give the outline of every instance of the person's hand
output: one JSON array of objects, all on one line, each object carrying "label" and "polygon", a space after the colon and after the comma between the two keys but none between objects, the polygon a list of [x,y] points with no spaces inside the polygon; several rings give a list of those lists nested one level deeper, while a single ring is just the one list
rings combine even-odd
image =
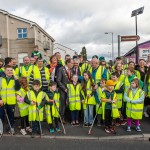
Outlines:
[{"label": "person's hand", "polygon": [[97,83],[94,87],[95,91],[98,87],[98,84]]},{"label": "person's hand", "polygon": [[89,94],[86,96],[89,98],[92,96]]},{"label": "person's hand", "polygon": [[66,94],[68,90],[66,88],[65,90]]},{"label": "person's hand", "polygon": [[116,104],[116,101],[113,100],[112,103],[115,104]]},{"label": "person's hand", "polygon": [[31,105],[36,105],[36,103],[37,102],[33,101],[32,100]]},{"label": "person's hand", "polygon": [[84,103],[84,100],[80,101],[83,103]]},{"label": "person's hand", "polygon": [[3,106],[4,104],[3,100],[0,100],[0,106]]},{"label": "person's hand", "polygon": [[50,99],[49,101],[53,103],[54,103],[54,100]]},{"label": "person's hand", "polygon": [[112,103],[112,100],[110,99],[108,99],[107,102]]}]

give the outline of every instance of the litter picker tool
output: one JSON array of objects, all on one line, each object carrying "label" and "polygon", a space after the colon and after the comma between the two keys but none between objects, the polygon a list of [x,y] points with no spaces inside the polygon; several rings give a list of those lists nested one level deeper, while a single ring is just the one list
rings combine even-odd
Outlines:
[{"label": "litter picker tool", "polygon": [[55,100],[54,99],[54,104],[59,116],[62,127],[64,132],[62,133],[66,134],[66,131],[64,125],[62,121],[62,119],[60,115],[59,111],[56,104]]}]

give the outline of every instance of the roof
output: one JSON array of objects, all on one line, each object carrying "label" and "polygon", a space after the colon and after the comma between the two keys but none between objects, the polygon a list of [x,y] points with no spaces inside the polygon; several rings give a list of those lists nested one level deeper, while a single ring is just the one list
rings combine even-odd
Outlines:
[{"label": "roof", "polygon": [[54,42],[55,40],[42,28],[35,22],[22,18],[18,16],[16,16],[12,14],[11,14],[8,12],[4,10],[0,9],[0,12],[11,17],[16,19],[27,23],[31,25],[31,26],[35,26],[43,32]]},{"label": "roof", "polygon": [[[136,46],[133,48],[124,55],[125,56],[127,56],[137,50],[136,49],[137,46]],[[150,40],[139,44],[138,43],[138,47],[142,45],[144,45],[148,43],[150,43]]]}]

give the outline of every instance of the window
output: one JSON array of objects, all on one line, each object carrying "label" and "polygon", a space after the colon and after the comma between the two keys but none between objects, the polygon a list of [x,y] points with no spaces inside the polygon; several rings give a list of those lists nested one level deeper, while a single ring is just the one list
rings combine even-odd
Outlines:
[{"label": "window", "polygon": [[18,30],[18,38],[20,39],[27,38],[27,28],[18,28],[17,32]]},{"label": "window", "polygon": [[24,63],[23,62],[23,58],[26,56],[28,56],[28,53],[21,53],[19,54],[18,55],[18,64]]}]

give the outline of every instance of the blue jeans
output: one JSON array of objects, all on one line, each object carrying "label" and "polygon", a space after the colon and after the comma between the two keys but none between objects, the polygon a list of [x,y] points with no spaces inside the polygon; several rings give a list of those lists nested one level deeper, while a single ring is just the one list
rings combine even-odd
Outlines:
[{"label": "blue jeans", "polygon": [[15,105],[8,105],[6,104],[5,106],[8,116],[10,123],[11,127],[14,128],[14,117]]},{"label": "blue jeans", "polygon": [[37,121],[32,121],[32,133],[35,133],[40,132],[39,122]]},{"label": "blue jeans", "polygon": [[92,124],[93,120],[93,111],[94,105],[89,105],[91,104],[88,105],[87,103],[87,107],[84,111],[84,123],[88,124],[88,123]]},{"label": "blue jeans", "polygon": [[77,110],[73,110],[75,111],[71,111],[71,117],[72,121],[78,121],[79,111]]}]

